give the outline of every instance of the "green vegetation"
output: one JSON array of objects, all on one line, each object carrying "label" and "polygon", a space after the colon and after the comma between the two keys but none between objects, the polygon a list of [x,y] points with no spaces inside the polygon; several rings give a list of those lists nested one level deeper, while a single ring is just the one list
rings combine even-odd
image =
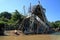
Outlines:
[{"label": "green vegetation", "polygon": [[60,28],[60,21],[56,21],[54,22],[50,22],[51,27],[54,28]]},{"label": "green vegetation", "polygon": [[18,29],[18,27],[22,21],[24,17],[24,15],[23,15],[16,10],[14,10],[16,11],[11,13],[7,12],[1,12],[0,15],[0,24],[5,24],[5,26],[4,26],[7,30]]}]

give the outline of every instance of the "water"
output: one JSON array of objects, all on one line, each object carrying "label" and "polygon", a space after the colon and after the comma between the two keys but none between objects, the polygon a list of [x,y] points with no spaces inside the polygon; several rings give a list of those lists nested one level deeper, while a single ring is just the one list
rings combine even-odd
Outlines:
[{"label": "water", "polygon": [[54,33],[52,34],[54,35],[60,35],[60,32],[56,32]]}]

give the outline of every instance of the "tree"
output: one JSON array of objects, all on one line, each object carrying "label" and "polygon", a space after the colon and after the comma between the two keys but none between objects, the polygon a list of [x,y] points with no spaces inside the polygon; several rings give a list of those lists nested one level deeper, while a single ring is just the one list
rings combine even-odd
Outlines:
[{"label": "tree", "polygon": [[57,28],[56,23],[54,22],[50,22],[51,27],[53,28]]},{"label": "tree", "polygon": [[11,13],[7,12],[1,12],[0,17],[0,18],[3,17],[9,19],[11,19]]},{"label": "tree", "polygon": [[16,9],[15,12],[12,13],[12,17],[11,18],[8,22],[9,27],[10,25],[14,27],[11,28],[16,28],[14,29],[19,28],[16,26],[19,26],[22,21],[24,17],[22,14],[20,14]]},{"label": "tree", "polygon": [[60,21],[56,21],[54,22],[50,22],[51,27],[56,28],[58,28],[59,27],[60,29]]},{"label": "tree", "polygon": [[4,22],[0,22],[0,35],[4,35]]},{"label": "tree", "polygon": [[13,11],[12,19],[16,21],[17,20],[21,20],[23,15],[21,15],[16,9],[14,13]]},{"label": "tree", "polygon": [[4,16],[0,18],[0,21],[8,22],[9,19],[5,18],[4,17]]},{"label": "tree", "polygon": [[14,29],[19,28],[16,26],[19,26],[25,16],[24,16],[21,14],[16,10],[14,10],[16,11],[12,13],[6,12],[1,12],[0,15],[0,21],[1,23],[0,24],[4,24],[3,23],[5,24],[7,29],[9,30],[10,29]]},{"label": "tree", "polygon": [[55,21],[56,24],[59,28],[60,26],[60,21]]}]

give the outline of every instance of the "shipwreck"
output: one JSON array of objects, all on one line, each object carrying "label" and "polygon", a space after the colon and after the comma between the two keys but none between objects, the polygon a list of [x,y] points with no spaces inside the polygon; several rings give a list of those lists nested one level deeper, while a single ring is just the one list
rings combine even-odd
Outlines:
[{"label": "shipwreck", "polygon": [[23,19],[23,20],[19,27],[21,31],[25,34],[43,34],[48,33],[49,29],[50,26],[46,17],[45,12],[46,11],[42,6],[42,4],[41,6],[39,1],[39,4],[33,6],[32,7],[30,2],[30,4],[29,15]]}]

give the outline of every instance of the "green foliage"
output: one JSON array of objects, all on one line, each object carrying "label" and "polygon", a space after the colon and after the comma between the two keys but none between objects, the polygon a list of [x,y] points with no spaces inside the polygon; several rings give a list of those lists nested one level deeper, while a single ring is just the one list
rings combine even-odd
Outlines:
[{"label": "green foliage", "polygon": [[56,21],[54,22],[50,22],[51,27],[56,28],[58,28],[59,27],[60,29],[60,21]]},{"label": "green foliage", "polygon": [[21,20],[21,16],[22,16],[16,9],[15,12],[13,12],[12,18],[14,21]]},{"label": "green foliage", "polygon": [[57,21],[55,22],[58,27],[60,27],[60,21]]},{"label": "green foliage", "polygon": [[1,21],[0,20],[0,24],[5,24],[7,22]]},{"label": "green foliage", "polygon": [[9,19],[11,19],[11,13],[5,12],[1,12],[0,17],[0,18],[3,17]]},{"label": "green foliage", "polygon": [[14,10],[16,11],[12,13],[6,12],[1,12],[0,15],[0,24],[5,24],[6,25],[6,29],[10,30],[11,29],[17,29],[18,27],[16,26],[20,25],[20,24],[25,16],[24,16],[21,14],[16,10]]},{"label": "green foliage", "polygon": [[8,22],[8,19],[6,18],[4,18],[4,16],[0,18],[0,21]]}]

